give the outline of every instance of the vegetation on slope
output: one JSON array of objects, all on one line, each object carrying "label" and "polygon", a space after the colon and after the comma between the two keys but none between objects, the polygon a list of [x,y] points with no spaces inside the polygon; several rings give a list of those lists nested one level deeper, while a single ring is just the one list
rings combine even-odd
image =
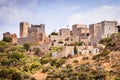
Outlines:
[{"label": "vegetation on slope", "polygon": [[[15,45],[2,41],[0,41],[0,80],[35,80],[35,78],[31,78],[31,74],[35,73],[37,71],[41,71],[41,75],[43,73],[47,74],[46,80],[54,80],[58,79],[63,80],[119,80],[120,78],[120,66],[119,68],[120,62],[120,57],[119,59],[120,54],[114,55],[109,52],[116,50],[120,51],[119,50],[119,45],[118,47],[120,37],[117,37],[116,38],[116,34],[110,38],[106,38],[100,41],[100,43],[105,45],[106,46],[100,54],[94,55],[91,59],[91,56],[83,56],[82,54],[77,56],[65,58],[54,58],[51,56],[51,52],[60,51],[62,50],[62,47],[59,48],[55,47],[51,47],[50,51],[48,52],[43,56],[40,59],[36,57],[33,55],[27,55],[26,53],[27,49],[28,51],[29,45],[19,46],[20,45]],[[34,49],[36,56],[40,50],[36,48],[37,49]],[[69,64],[65,61],[69,61],[69,62],[73,59],[75,59]],[[80,57],[80,60],[77,59],[77,57]],[[74,48],[75,53],[77,53],[77,50],[76,52]],[[118,36],[118,33],[117,35]]]},{"label": "vegetation on slope", "polygon": [[26,80],[31,80],[30,78],[30,74],[34,73],[37,69],[38,71],[41,66],[40,62],[39,64],[39,59],[32,57],[31,57],[27,55],[26,55],[24,47],[22,46],[10,44],[6,42],[2,41],[0,41],[0,79],[5,80],[3,79],[10,80],[23,80],[28,79]]}]

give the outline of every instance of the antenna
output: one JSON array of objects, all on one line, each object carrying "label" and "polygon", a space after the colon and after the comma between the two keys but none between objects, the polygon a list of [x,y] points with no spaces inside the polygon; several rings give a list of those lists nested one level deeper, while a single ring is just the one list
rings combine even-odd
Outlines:
[{"label": "antenna", "polygon": [[70,25],[67,25],[67,30],[69,26]]},{"label": "antenna", "polygon": [[56,32],[56,29],[54,29],[54,32]]}]

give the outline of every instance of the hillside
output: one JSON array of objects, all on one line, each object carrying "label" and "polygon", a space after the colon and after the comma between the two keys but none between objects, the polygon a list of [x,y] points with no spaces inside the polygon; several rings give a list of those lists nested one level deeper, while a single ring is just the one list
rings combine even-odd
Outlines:
[{"label": "hillside", "polygon": [[[109,55],[102,57],[98,59],[93,59],[93,56],[95,55],[78,55],[73,57],[67,58],[64,64],[58,67],[54,65],[55,66],[50,65],[48,61],[48,63],[43,65],[45,67],[43,68],[39,71],[33,75],[37,80],[41,80],[45,79],[45,76],[47,76],[46,80],[94,80],[92,79],[97,80],[119,80],[120,74],[120,61],[119,63],[120,59],[120,52],[111,52]],[[59,63],[55,63],[53,64],[57,64]]]},{"label": "hillside", "polygon": [[[92,54],[94,55],[88,54],[83,54],[85,55],[76,54],[74,57],[70,56],[67,58],[58,59],[54,59],[49,56],[44,56],[44,59],[41,59],[40,61],[45,63],[42,64],[43,66],[41,70],[38,74],[37,73],[32,76],[37,75],[42,75],[46,74],[47,75],[46,79],[44,76],[44,79],[49,80],[120,80],[120,34],[113,34],[110,38],[103,39],[100,43],[105,45],[106,46],[105,49],[104,49],[100,51],[102,53],[98,54]],[[42,79],[36,76],[36,79],[38,80],[42,80]],[[58,60],[63,60],[64,62],[65,63],[60,63],[62,62]],[[54,66],[53,64],[54,62]]]},{"label": "hillside", "polygon": [[25,50],[29,49],[24,46],[16,45],[17,44],[12,44],[8,42],[0,41],[0,80],[120,80],[120,34],[113,34],[110,38],[106,38],[100,41],[100,43],[105,45],[106,46],[105,49],[101,49],[100,54],[75,54],[75,56],[71,56],[60,58],[54,58],[51,56],[51,52],[54,50],[56,50],[59,51],[59,47],[54,49],[54,47],[46,53],[41,57],[38,57],[33,54],[27,54],[30,53]]}]

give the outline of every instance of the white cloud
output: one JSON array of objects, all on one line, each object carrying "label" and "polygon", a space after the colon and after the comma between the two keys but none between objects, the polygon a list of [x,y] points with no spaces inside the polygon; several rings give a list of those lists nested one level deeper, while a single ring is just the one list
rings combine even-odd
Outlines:
[{"label": "white cloud", "polygon": [[71,14],[68,19],[68,24],[70,24],[70,25],[78,23],[79,24],[89,24],[99,22],[103,20],[118,20],[119,22],[120,18],[120,12],[119,14],[120,9],[120,6],[109,6],[103,5],[105,6],[96,7],[98,8],[91,9],[85,12],[79,12]]}]

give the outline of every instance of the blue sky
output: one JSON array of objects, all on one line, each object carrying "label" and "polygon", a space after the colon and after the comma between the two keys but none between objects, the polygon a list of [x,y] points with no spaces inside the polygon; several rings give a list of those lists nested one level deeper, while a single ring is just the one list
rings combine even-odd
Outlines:
[{"label": "blue sky", "polygon": [[45,24],[46,26],[46,33],[48,34],[55,30],[57,31],[61,28],[66,28],[68,24],[70,29],[71,27],[71,25],[74,24],[87,24],[87,25],[105,20],[115,20],[119,22],[120,20],[120,8],[119,3],[120,5],[120,0],[0,0],[0,39],[2,39],[2,35],[5,31],[6,32],[16,33],[19,38],[19,23],[22,22],[28,22],[31,24]]}]

